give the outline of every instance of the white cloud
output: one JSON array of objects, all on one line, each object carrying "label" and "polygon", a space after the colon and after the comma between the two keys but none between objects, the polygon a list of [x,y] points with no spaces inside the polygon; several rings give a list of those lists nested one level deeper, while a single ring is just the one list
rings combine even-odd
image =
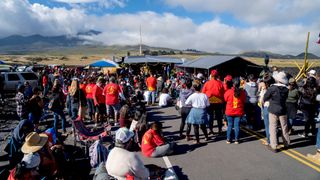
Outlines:
[{"label": "white cloud", "polygon": [[[311,14],[317,13],[318,17],[319,15],[320,0],[313,0],[312,2],[309,0],[258,0],[256,1],[248,0],[196,0],[164,0],[167,4],[174,7],[179,6],[184,8],[189,11],[197,12],[201,12],[205,11],[215,13],[229,13],[233,15],[235,19],[246,22],[250,24],[278,24],[292,22]],[[308,18],[312,18],[317,16],[309,16]]]},{"label": "white cloud", "polygon": [[304,51],[307,32],[311,31],[310,48],[310,52],[319,54],[319,46],[315,44],[320,29],[319,18],[312,25],[292,24],[262,25],[258,26],[244,27],[240,28],[226,24],[217,18],[197,25],[192,19],[184,17],[180,17],[170,13],[165,13],[161,14],[150,11],[141,12],[133,14],[106,14],[102,16],[88,15],[85,11],[77,9],[53,8],[38,4],[31,4],[22,0],[3,0],[0,4],[1,13],[0,14],[0,37],[3,37],[14,34],[20,34],[29,35],[34,34],[51,35],[74,34],[92,29],[100,31],[103,33],[89,38],[109,45],[114,44],[122,44],[131,45],[139,43],[139,28],[141,23],[142,27],[143,43],[152,46],[158,46],[181,49],[192,48],[212,52],[235,53],[251,50],[265,50],[285,54],[298,54]]},{"label": "white cloud", "polygon": [[[88,7],[88,4],[95,4],[99,6],[101,8],[110,8],[115,6],[124,7],[126,2],[126,0],[52,0],[54,1],[64,3],[71,4],[72,6],[77,5],[83,5],[80,7],[84,8]],[[90,9],[90,6],[89,7]]]}]

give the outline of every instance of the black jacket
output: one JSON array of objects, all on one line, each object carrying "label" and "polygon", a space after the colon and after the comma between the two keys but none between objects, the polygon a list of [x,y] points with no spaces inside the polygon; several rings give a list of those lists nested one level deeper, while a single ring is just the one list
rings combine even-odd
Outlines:
[{"label": "black jacket", "polygon": [[267,101],[271,102],[270,103],[268,110],[269,112],[278,116],[285,115],[287,114],[286,103],[286,98],[287,100],[289,90],[288,89],[285,85],[277,84],[275,84],[268,88],[267,91],[264,96],[264,102]]}]

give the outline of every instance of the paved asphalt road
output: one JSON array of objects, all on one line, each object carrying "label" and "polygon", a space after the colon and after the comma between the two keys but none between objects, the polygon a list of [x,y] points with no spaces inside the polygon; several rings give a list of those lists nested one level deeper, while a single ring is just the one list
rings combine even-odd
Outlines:
[{"label": "paved asphalt road", "polygon": [[[296,135],[291,136],[293,149],[276,153],[270,152],[262,143],[261,135],[263,135],[263,132],[256,134],[242,127],[241,134],[241,142],[239,145],[233,144],[226,144],[224,136],[213,138],[208,143],[204,143],[204,139],[200,139],[203,143],[199,145],[195,145],[185,140],[177,140],[178,145],[177,154],[168,157],[179,179],[202,180],[268,180],[320,180],[320,163],[316,163],[306,157],[307,153],[315,154],[315,149],[314,142],[302,139]],[[163,108],[153,107],[149,113],[150,120],[157,120],[163,122],[165,136],[169,136],[178,139],[179,132],[180,118],[178,113],[173,107]],[[147,164],[153,163],[166,168],[166,165],[163,158],[158,158],[152,159],[143,157],[144,162]],[[203,133],[200,130],[200,135]]]}]

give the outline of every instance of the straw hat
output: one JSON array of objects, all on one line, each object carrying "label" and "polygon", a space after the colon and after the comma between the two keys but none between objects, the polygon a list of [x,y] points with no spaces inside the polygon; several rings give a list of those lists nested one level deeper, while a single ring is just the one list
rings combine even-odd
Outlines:
[{"label": "straw hat", "polygon": [[48,139],[48,136],[45,134],[39,134],[35,132],[30,132],[25,139],[25,143],[23,145],[21,149],[22,152],[26,154],[36,152],[42,148],[46,143]]}]

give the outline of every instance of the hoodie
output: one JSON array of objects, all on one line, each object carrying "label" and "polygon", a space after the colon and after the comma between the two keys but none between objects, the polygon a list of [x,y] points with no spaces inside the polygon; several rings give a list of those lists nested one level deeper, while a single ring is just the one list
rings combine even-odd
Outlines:
[{"label": "hoodie", "polygon": [[269,112],[278,116],[282,116],[287,114],[286,103],[286,98],[287,100],[289,90],[288,89],[285,85],[279,83],[275,83],[277,84],[273,84],[269,89],[268,87],[267,91],[264,96],[264,102],[269,101],[270,103],[268,110]]},{"label": "hoodie", "polygon": [[250,82],[246,83],[244,88],[247,94],[247,103],[251,103],[254,104],[258,103],[258,87],[256,82]]},{"label": "hoodie", "polygon": [[183,89],[180,91],[179,98],[181,103],[181,107],[192,107],[187,105],[185,103],[188,97],[192,94],[193,94],[193,90],[189,89]]}]

